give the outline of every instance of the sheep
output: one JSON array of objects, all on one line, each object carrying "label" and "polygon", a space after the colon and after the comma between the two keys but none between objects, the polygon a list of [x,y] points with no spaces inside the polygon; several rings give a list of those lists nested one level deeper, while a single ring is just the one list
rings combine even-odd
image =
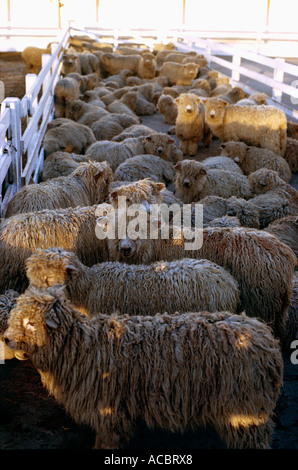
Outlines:
[{"label": "sheep", "polygon": [[175,101],[178,110],[175,124],[175,130],[176,136],[180,141],[179,149],[181,150],[184,155],[197,155],[198,142],[203,142],[204,146],[210,146],[212,135],[209,128],[205,122],[204,107],[200,101],[200,98],[192,93],[183,93],[175,99]]},{"label": "sheep", "polygon": [[150,265],[130,265],[118,262],[103,262],[90,267],[83,265],[74,253],[55,248],[37,250],[26,260],[26,273],[30,284],[40,288],[61,284],[66,286],[67,295],[74,307],[89,317],[96,316],[99,312],[110,315],[116,311],[120,314],[139,315],[154,315],[159,312],[166,312],[173,315],[176,311],[199,311],[203,309],[212,312],[224,310],[236,312],[239,299],[238,285],[231,275],[224,269],[209,261],[203,260],[195,260],[186,258],[170,262],[159,261]]},{"label": "sheep", "polygon": [[65,122],[56,127],[52,127],[47,130],[44,136],[42,144],[44,151],[44,156],[46,159],[48,155],[57,151],[64,151],[69,153],[84,154],[90,145],[96,142],[96,140],[93,133],[89,127],[83,124],[71,121],[69,122]]},{"label": "sheep", "polygon": [[157,109],[159,112],[163,117],[164,123],[172,125],[175,125],[178,112],[178,109],[174,99],[171,95],[161,94],[158,100],[157,105]]},{"label": "sheep", "polygon": [[153,115],[155,113],[156,109],[154,103],[152,102],[154,94],[154,89],[152,85],[153,84],[148,84],[150,83],[138,86],[137,95],[137,99],[136,104],[134,109],[135,113],[139,116],[149,115]]},{"label": "sheep", "polygon": [[103,95],[103,96],[100,97],[101,99],[107,106],[117,99],[121,99],[125,94],[132,91],[136,91],[133,87],[125,86],[118,88],[111,92]]},{"label": "sheep", "polygon": [[126,93],[119,99],[114,100],[114,101],[107,106],[107,111],[111,113],[115,113],[122,114],[120,113],[130,114],[134,116],[136,116],[135,110],[137,102],[138,96],[138,95],[137,91],[132,91],[127,93]]},{"label": "sheep", "polygon": [[230,104],[235,104],[242,99],[246,98],[246,96],[247,96],[242,87],[238,86],[236,86],[229,89],[226,93],[218,95],[217,94],[218,98],[219,98],[226,101]]},{"label": "sheep", "polygon": [[100,75],[99,67],[99,63],[98,59],[95,54],[91,53],[83,52],[84,53],[79,53],[74,50],[69,49],[63,56],[62,61],[62,68],[61,72],[62,76],[66,76],[71,73],[78,73],[82,75],[88,75],[92,73],[96,73]]},{"label": "sheep", "polygon": [[202,231],[202,244],[200,249],[185,249],[184,244],[186,240],[182,234],[180,239],[173,238],[173,233],[177,233],[177,227],[173,227],[167,238],[162,236],[162,226],[156,238],[140,238],[133,239],[127,235],[121,239],[117,236],[107,239],[107,244],[110,260],[122,262],[127,264],[150,263],[160,260],[168,261],[180,259],[186,256],[195,259],[207,259],[223,267],[231,273],[238,283],[240,292],[240,310],[245,310],[248,316],[254,317],[258,316],[272,326],[275,335],[280,338],[284,338],[285,326],[291,293],[291,284],[297,260],[292,250],[274,236],[264,231],[260,230],[242,227],[205,227]]},{"label": "sheep", "polygon": [[146,52],[150,52],[150,49],[146,48],[139,47],[139,48],[132,46],[134,47],[130,47],[125,45],[119,45],[115,50],[116,53],[119,53],[124,55],[139,54],[141,55]]},{"label": "sheep", "polygon": [[84,94],[88,91],[90,91],[97,87],[99,83],[98,73],[91,73],[86,75],[82,75],[78,73],[70,73],[64,78],[71,78],[75,79],[78,83],[79,85],[80,93]]},{"label": "sheep", "polygon": [[233,172],[236,172],[243,175],[243,172],[239,165],[234,161],[232,159],[225,156],[213,156],[205,159],[201,162],[203,165],[210,169],[220,169]]},{"label": "sheep", "polygon": [[191,85],[192,81],[196,78],[199,67],[197,64],[191,63],[185,64],[181,64],[174,62],[165,62],[162,66],[159,72],[159,76],[164,76],[168,78],[171,85]]},{"label": "sheep", "polygon": [[107,202],[111,204],[116,208],[118,207],[118,198],[124,197],[127,205],[136,204],[144,204],[147,209],[150,204],[162,204],[162,192],[165,188],[164,183],[157,183],[153,181],[146,177],[145,179],[130,183],[121,184],[120,182],[111,189],[108,197]]},{"label": "sheep", "polygon": [[118,166],[114,172],[114,180],[119,181],[136,181],[147,177],[157,182],[163,182],[167,186],[173,182],[175,172],[173,166],[170,162],[151,154],[143,154],[129,158]]},{"label": "sheep", "polygon": [[116,53],[104,53],[101,58],[103,65],[105,69],[110,75],[117,74],[123,70],[126,69],[130,70],[133,74],[137,74],[138,69],[141,58],[140,54],[124,55]]},{"label": "sheep", "polygon": [[162,159],[172,162],[174,162],[175,154],[172,147],[175,145],[175,140],[166,134],[153,131],[150,135],[126,139],[122,142],[108,141],[103,141],[97,142],[90,146],[85,155],[89,158],[96,161],[108,161],[112,168],[113,172],[117,169],[119,165],[125,162],[129,158],[143,154],[147,154],[156,155]]},{"label": "sheep", "polygon": [[145,52],[141,55],[141,59],[138,64],[137,69],[137,76],[143,79],[151,79],[155,77],[156,73],[157,64],[155,59],[155,55],[150,52]]},{"label": "sheep", "polygon": [[292,139],[298,139],[298,123],[293,121],[288,120],[287,123],[287,137],[291,138]]},{"label": "sheep", "polygon": [[267,95],[264,93],[257,92],[252,94],[247,98],[245,98],[238,100],[236,104],[239,105],[266,105],[267,103]]},{"label": "sheep", "polygon": [[298,146],[297,139],[293,138],[287,137],[286,149],[285,152],[284,157],[288,164],[293,174],[298,172]]},{"label": "sheep", "polygon": [[108,256],[106,240],[99,239],[96,234],[96,223],[101,205],[62,209],[46,210],[35,212],[18,214],[2,221],[0,228],[0,294],[4,294],[6,290],[11,289],[22,292],[28,287],[28,281],[25,271],[25,261],[35,249],[40,248],[59,247],[76,253],[79,258],[84,264],[91,266],[102,261],[108,261]]},{"label": "sheep", "polygon": [[298,191],[289,184],[285,183],[278,175],[277,172],[263,168],[247,176],[251,188],[252,196],[250,201],[259,208],[260,226],[261,230],[266,227],[275,220],[290,215],[297,215],[298,209]]},{"label": "sheep", "polygon": [[123,132],[128,128],[139,123],[139,118],[130,114],[126,114],[124,113],[120,114],[114,113],[110,113],[110,114],[101,118],[93,123],[90,127],[97,141],[106,140],[112,140]]},{"label": "sheep", "polygon": [[295,215],[290,215],[276,220],[270,223],[264,230],[274,235],[284,243],[292,249],[296,256],[298,262],[298,213]]},{"label": "sheep", "polygon": [[208,225],[208,226],[213,227],[215,226],[220,227],[240,227],[241,225],[240,221],[237,217],[233,216],[229,216],[225,215],[226,216],[221,216],[223,217],[213,219]]},{"label": "sheep", "polygon": [[15,214],[42,210],[47,208],[50,209],[93,205],[104,201],[108,195],[110,184],[113,178],[113,174],[111,169],[107,162],[83,162],[69,175],[51,179],[41,183],[24,186],[11,198],[7,205],[5,216],[10,217]]},{"label": "sheep", "polygon": [[16,305],[16,300],[19,295],[19,293],[11,289],[5,292],[4,294],[0,295],[0,365],[3,361],[12,359],[16,357],[20,360],[25,360],[27,357],[26,353],[22,351],[14,351],[6,346],[3,340],[3,335],[8,326],[7,324],[10,312]]},{"label": "sheep", "polygon": [[32,46],[29,46],[24,49],[21,54],[22,59],[25,61],[26,68],[26,72],[28,73],[32,73],[37,74],[40,72],[42,65],[42,55],[45,54],[51,54],[51,45],[48,45],[47,48],[40,48]]},{"label": "sheep", "polygon": [[91,127],[92,124],[103,117],[109,116],[108,110],[100,106],[92,105],[91,103],[87,103],[79,99],[71,102],[67,105],[66,110],[66,117],[80,124],[86,125],[87,127]]},{"label": "sheep", "polygon": [[138,124],[133,124],[125,129],[120,133],[116,136],[111,139],[112,141],[117,142],[122,142],[127,139],[144,136],[143,137],[150,135],[155,132],[154,129],[153,129],[146,125]]},{"label": "sheep", "polygon": [[290,304],[288,313],[288,317],[286,325],[286,331],[284,345],[283,344],[284,349],[288,351],[290,350],[292,341],[297,340],[298,338],[298,271],[295,271],[294,276],[292,283],[292,291]]},{"label": "sheep", "polygon": [[196,202],[209,195],[220,196],[226,198],[235,196],[247,199],[251,196],[251,192],[247,177],[237,172],[230,172],[229,170],[215,169],[210,169],[201,162],[193,160],[186,159],[179,162],[174,166],[175,174],[174,182],[175,194],[185,203]]},{"label": "sheep", "polygon": [[[4,336],[7,345],[14,350],[20,347],[19,340],[23,338],[22,346],[28,354],[33,365],[38,370],[43,385],[65,409],[75,422],[90,426],[96,433],[94,448],[114,449],[122,446],[131,439],[137,426],[137,419],[143,419],[150,428],[158,427],[171,432],[182,432],[189,428],[211,425],[228,448],[269,448],[274,426],[272,417],[280,392],[283,380],[283,362],[279,345],[267,325],[246,315],[234,315],[228,312],[190,312],[172,315],[166,313],[153,316],[103,315],[90,319],[73,309],[61,287],[42,289],[32,287],[18,299],[17,306],[11,313],[8,328]],[[221,380],[217,377],[220,370]]]},{"label": "sheep", "polygon": [[[229,92],[232,88],[233,87],[229,84],[231,83],[221,83],[214,87],[211,91],[211,97],[219,97],[224,94]],[[208,82],[210,86],[211,87],[210,83]]]},{"label": "sheep", "polygon": [[80,87],[78,81],[73,78],[69,77],[65,77],[57,81],[54,90],[54,112],[55,118],[66,117],[66,107],[69,102],[79,99],[80,93]]},{"label": "sheep", "polygon": [[49,179],[56,178],[62,176],[68,176],[79,166],[81,162],[88,162],[88,159],[83,155],[70,154],[66,152],[62,152],[58,151],[53,153],[47,157],[44,163],[44,168],[42,172],[41,178],[41,182],[47,181]]},{"label": "sheep", "polygon": [[244,142],[231,142],[221,143],[221,155],[231,158],[236,162],[243,171],[246,176],[253,172],[262,168],[267,168],[276,171],[283,180],[287,183],[289,183],[292,175],[289,165],[284,158],[268,149],[251,146],[246,145]]},{"label": "sheep", "polygon": [[[259,209],[251,203],[250,200],[247,200],[233,196],[229,198],[224,198],[217,196],[206,196],[198,202],[203,205],[203,222],[204,226],[209,225],[215,219],[223,218],[224,216],[235,217],[239,220],[241,226],[260,229],[259,218]],[[195,218],[195,202],[192,206],[192,214]]]},{"label": "sheep", "polygon": [[[207,59],[201,56],[188,56],[190,57],[185,57],[182,61],[183,65],[184,64],[191,62],[199,65],[199,67],[204,67],[208,65]],[[167,59],[167,61],[169,57],[168,55]]]},{"label": "sheep", "polygon": [[245,106],[228,105],[228,102],[216,97],[202,99],[205,109],[205,119],[211,130],[214,136],[218,137],[222,142],[233,141],[242,141],[249,145],[270,149],[275,153],[284,157],[286,146],[286,137],[287,119],[285,113],[277,107],[265,105]]}]

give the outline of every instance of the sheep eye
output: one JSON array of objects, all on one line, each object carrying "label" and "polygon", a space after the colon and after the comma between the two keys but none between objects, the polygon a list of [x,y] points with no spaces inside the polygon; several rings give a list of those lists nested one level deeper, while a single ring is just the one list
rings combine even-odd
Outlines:
[{"label": "sheep eye", "polygon": [[35,329],[34,323],[30,322],[31,321],[27,318],[25,318],[23,322],[23,326],[29,331],[35,331],[36,327]]}]

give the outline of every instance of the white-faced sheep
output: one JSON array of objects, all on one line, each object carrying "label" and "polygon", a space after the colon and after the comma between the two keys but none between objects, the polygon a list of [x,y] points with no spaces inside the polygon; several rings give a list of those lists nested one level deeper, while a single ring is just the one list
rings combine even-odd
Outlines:
[{"label": "white-faced sheep", "polygon": [[89,158],[96,161],[108,161],[113,171],[117,170],[117,167],[128,159],[137,155],[146,154],[156,155],[162,159],[174,163],[177,152],[172,148],[175,146],[175,142],[173,138],[164,133],[158,133],[153,131],[150,135],[126,139],[122,142],[108,141],[99,141],[90,146],[85,155]]},{"label": "white-faced sheep", "polygon": [[137,71],[137,75],[141,78],[147,79],[151,79],[155,77],[156,73],[157,64],[155,59],[155,55],[150,52],[145,52],[141,55],[141,59],[138,64]]},{"label": "white-faced sheep", "polygon": [[233,196],[248,199],[251,195],[250,187],[246,176],[239,173],[228,170],[216,169],[210,169],[202,163],[194,160],[190,160],[186,159],[177,163],[174,167],[175,171],[175,181],[174,179],[175,194],[185,203],[197,202],[207,196],[212,195],[220,196],[226,198]]},{"label": "white-faced sheep", "polygon": [[41,248],[59,247],[76,253],[79,258],[84,264],[91,266],[102,261],[108,261],[106,241],[98,238],[96,234],[96,223],[100,205],[41,211],[29,213],[18,214],[2,221],[0,228],[0,293],[4,294],[6,290],[11,289],[21,292],[28,286],[28,280],[25,273],[25,261],[34,249]]},{"label": "white-faced sheep", "polygon": [[[173,228],[168,237],[164,237],[161,226],[157,238],[146,237],[133,239],[127,235],[121,239],[116,235],[114,239],[108,238],[109,260],[121,261],[127,263],[150,263],[160,260],[173,260],[187,257],[195,259],[208,259],[228,270],[238,282],[240,291],[241,307],[250,316],[260,317],[271,325],[276,335],[281,339],[284,335],[286,318],[290,301],[292,279],[297,260],[292,250],[274,236],[264,231],[241,227],[222,228],[218,227],[205,227],[202,232],[202,247],[197,249],[185,249],[185,243],[189,242],[182,234],[180,240],[174,237],[177,227]],[[121,250],[122,246],[126,250]]]},{"label": "white-faced sheep", "polygon": [[283,157],[286,149],[286,139],[287,119],[285,113],[277,107],[264,105],[248,106],[244,106],[228,105],[228,102],[219,98],[210,98],[202,99],[205,107],[205,119],[211,130],[214,136],[218,137],[222,142],[233,141],[242,141],[249,145],[266,148]]},{"label": "white-faced sheep", "polygon": [[298,191],[292,186],[281,179],[275,171],[263,168],[252,173],[247,177],[251,188],[252,196],[250,201],[259,208],[260,226],[262,229],[275,220],[290,215],[297,215],[298,211]]},{"label": "white-faced sheep", "polygon": [[122,184],[119,182],[119,186],[114,187],[110,191],[107,202],[111,203],[114,207],[118,207],[118,198],[125,198],[126,203],[127,205],[134,204],[143,204],[149,212],[149,206],[152,204],[161,204],[163,201],[162,192],[165,188],[164,183],[159,183],[152,181],[148,178],[130,183],[126,183]]},{"label": "white-faced sheep", "polygon": [[285,159],[268,149],[255,147],[246,145],[244,142],[232,142],[221,143],[221,148],[222,150],[221,155],[226,156],[234,160],[243,171],[245,175],[247,175],[262,168],[267,168],[276,171],[282,179],[288,183],[290,181],[292,174],[289,166]]},{"label": "white-faced sheep", "polygon": [[142,154],[129,158],[117,167],[114,173],[114,181],[137,181],[148,177],[154,181],[159,182],[163,182],[167,186],[173,182],[175,172],[172,163],[163,159],[158,156],[150,154]]},{"label": "white-faced sheep", "polygon": [[[97,141],[96,140],[92,131],[88,126],[72,121],[68,122],[65,121],[58,126],[49,128],[46,132],[42,143],[44,151],[45,158],[52,153],[58,151],[62,151],[70,153],[84,154],[90,145]],[[56,122],[56,119],[52,120]]]},{"label": "white-faced sheep", "polygon": [[44,250],[37,250],[26,260],[26,273],[30,284],[39,287],[46,287],[61,284],[65,285],[67,295],[73,305],[83,313],[89,316],[94,316],[100,312],[104,314],[111,314],[117,311],[119,314],[127,313],[131,315],[154,315],[159,312],[165,312],[169,313],[206,310],[212,312],[224,310],[236,312],[239,299],[238,285],[231,275],[221,267],[212,262],[205,260],[195,260],[186,258],[170,262],[159,261],[150,265],[132,265],[116,262],[103,262],[90,267],[83,265],[75,254],[56,248]]},{"label": "white-faced sheep", "polygon": [[42,210],[47,208],[50,209],[94,205],[104,201],[108,195],[110,184],[113,178],[113,174],[109,165],[105,162],[83,162],[69,175],[51,179],[41,183],[24,186],[12,197],[7,205],[5,216],[9,217],[15,214]]},{"label": "white-faced sheep", "polygon": [[203,142],[204,146],[210,146],[212,135],[210,130],[205,121],[205,116],[204,107],[200,101],[199,97],[192,93],[183,93],[174,100],[177,105],[177,115],[175,125],[176,136],[180,141],[180,145],[179,147],[183,154],[192,155],[196,155],[198,150],[198,143]]},{"label": "white-faced sheep", "polygon": [[[189,428],[212,425],[228,448],[269,448],[274,425],[272,417],[279,395],[283,380],[283,361],[278,343],[267,326],[259,320],[226,312],[212,313],[159,314],[153,317],[119,315],[107,316],[98,314],[97,318],[90,319],[76,311],[66,299],[61,287],[41,290],[32,287],[19,298],[16,308],[11,312],[8,328],[4,336],[7,345],[13,349],[19,349],[21,336],[23,347],[41,376],[42,383],[75,421],[89,426],[96,431],[95,448],[114,449],[129,441],[135,432],[138,419],[143,419],[150,428],[158,427],[171,432],[182,432]],[[221,380],[217,379],[220,370]]]}]

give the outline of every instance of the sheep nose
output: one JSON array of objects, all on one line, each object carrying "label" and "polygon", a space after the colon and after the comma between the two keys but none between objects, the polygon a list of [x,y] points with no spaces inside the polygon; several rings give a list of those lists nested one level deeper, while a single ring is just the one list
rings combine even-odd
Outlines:
[{"label": "sheep nose", "polygon": [[183,183],[185,187],[189,187],[190,185],[190,181],[188,180],[184,180],[184,183]]},{"label": "sheep nose", "polygon": [[158,147],[157,152],[160,156],[163,152],[163,147]]},{"label": "sheep nose", "polygon": [[124,256],[129,256],[129,255],[131,251],[131,247],[122,247],[121,246],[120,251]]},{"label": "sheep nose", "polygon": [[189,104],[186,108],[186,110],[189,114],[190,113],[192,112],[192,108]]}]

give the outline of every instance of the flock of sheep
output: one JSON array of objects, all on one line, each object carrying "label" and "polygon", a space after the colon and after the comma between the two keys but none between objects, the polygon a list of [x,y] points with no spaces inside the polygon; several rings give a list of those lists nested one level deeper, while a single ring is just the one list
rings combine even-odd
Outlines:
[{"label": "flock of sheep", "polygon": [[[48,125],[43,144],[45,159],[41,182],[23,187],[10,201],[0,227],[0,331],[6,358],[30,359],[40,374],[42,383],[77,423],[87,424],[96,431],[95,448],[119,448],[133,436],[139,418],[151,426],[175,432],[206,425],[212,425],[228,448],[269,448],[274,427],[272,418],[283,380],[282,352],[287,352],[298,333],[297,287],[298,223],[298,192],[289,184],[292,174],[298,171],[298,127],[276,107],[268,105],[262,92],[247,96],[241,87],[232,87],[227,78],[210,69],[204,56],[176,51],[172,44],[155,46],[153,50],[132,46],[111,47],[74,38],[62,58],[62,75],[54,90],[55,117]],[[110,238],[99,238],[96,228],[106,207],[112,207],[117,220],[123,220],[122,210],[118,205],[118,197],[123,197],[127,206],[142,204],[146,211],[143,229],[150,229],[152,207],[190,205],[192,228],[201,232],[202,243],[197,249],[186,250],[182,223],[178,227],[174,216],[169,222],[169,237],[163,239],[159,223],[156,237],[134,238],[128,233]],[[155,131],[142,123],[142,117],[159,113],[169,128],[169,133]],[[201,157],[214,138],[220,140],[220,154],[209,158]],[[203,204],[203,226],[198,230],[194,223],[196,203]]]}]

